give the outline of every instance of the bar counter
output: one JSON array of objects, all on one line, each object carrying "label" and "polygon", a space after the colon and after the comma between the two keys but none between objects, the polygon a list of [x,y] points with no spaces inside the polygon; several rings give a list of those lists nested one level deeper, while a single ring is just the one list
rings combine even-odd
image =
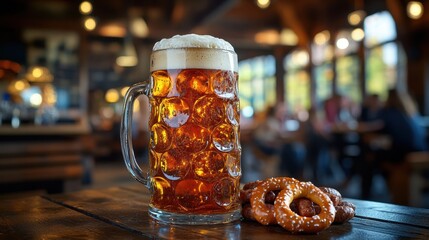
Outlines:
[{"label": "bar counter", "polygon": [[351,199],[347,199],[355,204],[357,208],[355,217],[345,224],[337,225],[332,225],[327,229],[317,234],[306,235],[290,233],[279,226],[263,226],[256,222],[242,220],[227,224],[219,225],[202,225],[194,226],[165,224],[151,219],[148,215],[148,208],[149,192],[141,185],[136,183],[127,185],[102,189],[92,189],[64,194],[32,196],[0,200],[0,239],[189,239],[306,239],[401,239],[405,238],[414,239],[429,239],[429,209],[415,208],[383,203]]}]

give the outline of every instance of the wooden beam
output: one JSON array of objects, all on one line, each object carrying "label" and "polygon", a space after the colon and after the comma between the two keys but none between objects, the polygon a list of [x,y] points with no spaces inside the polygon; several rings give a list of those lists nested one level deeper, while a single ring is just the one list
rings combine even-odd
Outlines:
[{"label": "wooden beam", "polygon": [[281,20],[283,28],[284,27],[288,27],[294,31],[298,37],[298,45],[307,50],[309,50],[308,49],[310,45],[310,39],[309,35],[307,31],[308,27],[304,25],[304,21],[298,18],[295,11],[293,5],[289,2],[291,1],[277,1],[273,3],[273,4],[276,10],[277,10]]},{"label": "wooden beam", "polygon": [[408,34],[408,30],[409,26],[407,18],[404,14],[405,12],[400,0],[386,0],[386,4],[388,9],[395,21],[399,35],[400,35],[404,36]]}]

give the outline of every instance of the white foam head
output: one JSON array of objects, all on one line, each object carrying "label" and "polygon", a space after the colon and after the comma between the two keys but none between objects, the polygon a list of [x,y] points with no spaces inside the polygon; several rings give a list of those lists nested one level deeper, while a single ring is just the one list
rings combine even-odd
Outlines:
[{"label": "white foam head", "polygon": [[151,71],[170,69],[188,69],[192,68],[199,69],[210,69],[229,70],[237,72],[238,70],[237,57],[231,44],[224,40],[207,35],[186,34],[188,35],[177,35],[168,39],[163,39],[155,44],[153,48],[153,52],[151,58]]},{"label": "white foam head", "polygon": [[221,49],[230,51],[234,51],[234,49],[230,43],[222,39],[218,38],[208,35],[187,34],[185,35],[176,35],[172,37],[167,39],[163,39],[156,43],[153,48],[153,51],[164,49],[179,48],[200,48],[217,49]]}]

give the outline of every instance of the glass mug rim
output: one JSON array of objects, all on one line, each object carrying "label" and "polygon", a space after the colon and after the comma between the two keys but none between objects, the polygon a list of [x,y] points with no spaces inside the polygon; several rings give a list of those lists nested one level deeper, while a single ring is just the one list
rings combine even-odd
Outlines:
[{"label": "glass mug rim", "polygon": [[165,48],[153,50],[152,49],[151,54],[153,54],[157,52],[166,51],[172,51],[176,50],[178,51],[182,50],[186,50],[209,51],[221,51],[226,52],[237,55],[237,54],[234,50],[230,50],[221,48],[217,48],[199,47],[172,47],[170,48]]}]

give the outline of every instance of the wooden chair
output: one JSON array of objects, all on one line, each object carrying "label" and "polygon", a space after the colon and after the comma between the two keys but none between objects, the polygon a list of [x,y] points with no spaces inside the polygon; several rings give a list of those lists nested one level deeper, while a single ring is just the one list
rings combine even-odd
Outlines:
[{"label": "wooden chair", "polygon": [[402,164],[388,167],[385,168],[389,171],[388,185],[390,191],[392,195],[392,201],[397,204],[415,206],[421,206],[422,202],[422,192],[425,187],[429,186],[428,180],[424,178],[422,174],[425,171],[429,170],[429,152],[412,152],[407,155],[404,162]]},{"label": "wooden chair", "polygon": [[261,179],[265,179],[271,177],[278,176],[279,173],[280,157],[278,154],[267,155],[262,151],[254,144],[251,145],[252,151],[252,152],[257,160],[261,161],[260,162]]}]

